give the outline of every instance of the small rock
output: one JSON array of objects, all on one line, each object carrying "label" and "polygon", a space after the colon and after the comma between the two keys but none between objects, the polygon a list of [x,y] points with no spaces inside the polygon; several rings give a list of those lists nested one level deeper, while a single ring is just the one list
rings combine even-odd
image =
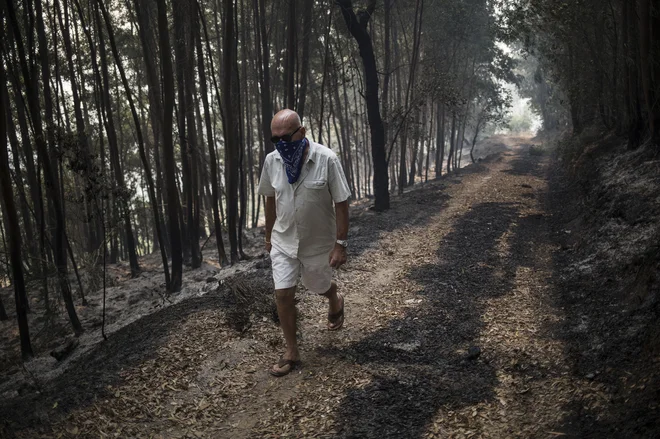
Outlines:
[{"label": "small rock", "polygon": [[468,350],[468,352],[466,358],[468,360],[474,360],[478,358],[481,354],[481,348],[477,346],[471,346]]},{"label": "small rock", "polygon": [[397,343],[392,345],[392,348],[399,350],[401,350],[407,352],[412,352],[418,349],[421,345],[420,341],[416,340],[415,341],[407,343]]},{"label": "small rock", "polygon": [[588,373],[585,377],[590,380],[593,380],[595,378],[595,374],[593,373]]}]

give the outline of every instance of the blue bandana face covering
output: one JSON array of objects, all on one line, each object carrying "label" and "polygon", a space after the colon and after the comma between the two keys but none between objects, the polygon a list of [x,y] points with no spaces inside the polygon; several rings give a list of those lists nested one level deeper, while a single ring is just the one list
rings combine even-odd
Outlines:
[{"label": "blue bandana face covering", "polygon": [[303,157],[305,149],[308,144],[307,138],[304,138],[300,140],[288,142],[281,140],[276,144],[276,148],[280,155],[285,166],[287,177],[290,184],[292,184],[296,182],[300,176],[303,164]]}]

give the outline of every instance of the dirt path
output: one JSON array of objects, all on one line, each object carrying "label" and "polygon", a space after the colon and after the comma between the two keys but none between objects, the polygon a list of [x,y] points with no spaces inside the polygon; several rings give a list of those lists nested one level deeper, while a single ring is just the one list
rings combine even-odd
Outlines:
[{"label": "dirt path", "polygon": [[565,321],[553,289],[554,254],[558,249],[547,204],[546,155],[532,154],[529,144],[516,144],[514,148],[448,178],[420,187],[393,201],[392,211],[380,215],[357,206],[352,215],[350,263],[336,275],[347,302],[346,328],[336,334],[325,331],[326,305],[316,296],[300,294],[299,310],[304,368],[284,378],[272,379],[266,371],[283,349],[279,328],[266,317],[252,317],[252,324],[242,335],[229,328],[217,298],[211,295],[187,301],[137,321],[117,333],[71,372],[71,379],[49,389],[30,408],[38,428],[7,430],[19,437],[104,437],[313,438],[555,437],[574,434],[568,419],[575,415],[576,404],[594,408],[607,403],[607,392],[590,376],[576,376],[557,328]]}]

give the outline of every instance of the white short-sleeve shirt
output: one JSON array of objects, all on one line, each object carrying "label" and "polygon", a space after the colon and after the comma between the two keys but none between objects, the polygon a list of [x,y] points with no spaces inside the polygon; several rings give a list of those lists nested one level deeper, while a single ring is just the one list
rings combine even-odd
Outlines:
[{"label": "white short-sleeve shirt", "polygon": [[258,191],[260,195],[276,198],[276,218],[271,237],[271,244],[277,249],[292,258],[308,257],[330,252],[336,242],[336,222],[334,204],[349,200],[350,190],[339,159],[331,149],[310,140],[308,154],[299,178],[295,183],[289,184],[285,167],[280,155],[276,150],[267,155],[260,179]]}]

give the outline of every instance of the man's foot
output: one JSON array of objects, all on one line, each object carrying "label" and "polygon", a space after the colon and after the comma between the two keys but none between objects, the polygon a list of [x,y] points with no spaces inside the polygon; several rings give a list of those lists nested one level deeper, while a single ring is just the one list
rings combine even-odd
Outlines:
[{"label": "man's foot", "polygon": [[300,366],[301,363],[300,360],[294,360],[286,359],[283,357],[271,368],[270,373],[272,376],[279,377],[285,376]]},{"label": "man's foot", "polygon": [[337,294],[340,301],[340,309],[335,312],[328,312],[328,330],[333,331],[339,330],[343,326],[344,320],[344,298],[341,294]]}]

